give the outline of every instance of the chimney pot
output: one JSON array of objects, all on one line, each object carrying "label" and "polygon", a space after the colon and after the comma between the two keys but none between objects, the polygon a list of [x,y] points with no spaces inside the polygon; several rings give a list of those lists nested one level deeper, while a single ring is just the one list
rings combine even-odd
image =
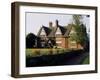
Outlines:
[{"label": "chimney pot", "polygon": [[56,26],[60,25],[59,24],[58,20],[56,20]]}]

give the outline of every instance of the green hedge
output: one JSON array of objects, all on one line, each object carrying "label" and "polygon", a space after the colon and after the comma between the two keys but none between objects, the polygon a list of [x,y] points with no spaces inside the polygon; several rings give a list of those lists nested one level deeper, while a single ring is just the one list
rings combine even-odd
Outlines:
[{"label": "green hedge", "polygon": [[28,57],[32,57],[44,55],[49,55],[62,54],[69,51],[68,49],[62,49],[64,48],[58,49],[59,48],[55,49],[26,49],[26,56]]}]

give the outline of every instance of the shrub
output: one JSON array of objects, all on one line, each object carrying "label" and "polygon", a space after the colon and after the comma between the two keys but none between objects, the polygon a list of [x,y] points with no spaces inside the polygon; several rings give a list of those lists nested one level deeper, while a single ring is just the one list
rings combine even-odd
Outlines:
[{"label": "shrub", "polygon": [[63,49],[59,49],[59,53],[64,53],[64,50]]},{"label": "shrub", "polygon": [[33,56],[37,56],[41,55],[40,50],[36,50],[32,53],[36,55]]},{"label": "shrub", "polygon": [[40,50],[32,49],[26,49],[26,57],[33,57],[41,55],[40,54]]},{"label": "shrub", "polygon": [[32,50],[28,49],[26,49],[26,57],[31,57],[32,55]]},{"label": "shrub", "polygon": [[56,49],[52,49],[52,53],[55,54],[57,54],[57,50]]},{"label": "shrub", "polygon": [[49,50],[47,49],[41,49],[40,52],[41,55],[46,55],[50,54]]}]

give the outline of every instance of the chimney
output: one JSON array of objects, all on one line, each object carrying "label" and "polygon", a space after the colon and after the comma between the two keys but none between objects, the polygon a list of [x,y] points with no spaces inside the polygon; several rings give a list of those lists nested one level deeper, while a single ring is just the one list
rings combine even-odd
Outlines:
[{"label": "chimney", "polygon": [[50,28],[54,26],[53,25],[52,22],[49,22],[49,26]]},{"label": "chimney", "polygon": [[55,24],[56,24],[57,27],[59,24],[58,20],[57,19]]}]

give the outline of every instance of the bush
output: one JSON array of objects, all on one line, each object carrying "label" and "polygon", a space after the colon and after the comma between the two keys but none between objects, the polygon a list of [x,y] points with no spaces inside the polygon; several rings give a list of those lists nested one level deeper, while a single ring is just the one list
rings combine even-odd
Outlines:
[{"label": "bush", "polygon": [[41,55],[46,55],[51,54],[50,49],[41,49],[40,52]]},{"label": "bush", "polygon": [[26,49],[26,57],[31,57],[32,55],[32,50],[28,49]]},{"label": "bush", "polygon": [[41,55],[40,54],[40,50],[33,49],[35,50],[31,49],[26,49],[26,57],[33,57]]},{"label": "bush", "polygon": [[52,49],[52,53],[55,54],[57,54],[57,50],[56,49]]},{"label": "bush", "polygon": [[37,50],[32,53],[36,54],[37,56],[41,55],[40,50]]},{"label": "bush", "polygon": [[64,53],[64,51],[65,50],[61,49],[60,48],[59,53]]}]

